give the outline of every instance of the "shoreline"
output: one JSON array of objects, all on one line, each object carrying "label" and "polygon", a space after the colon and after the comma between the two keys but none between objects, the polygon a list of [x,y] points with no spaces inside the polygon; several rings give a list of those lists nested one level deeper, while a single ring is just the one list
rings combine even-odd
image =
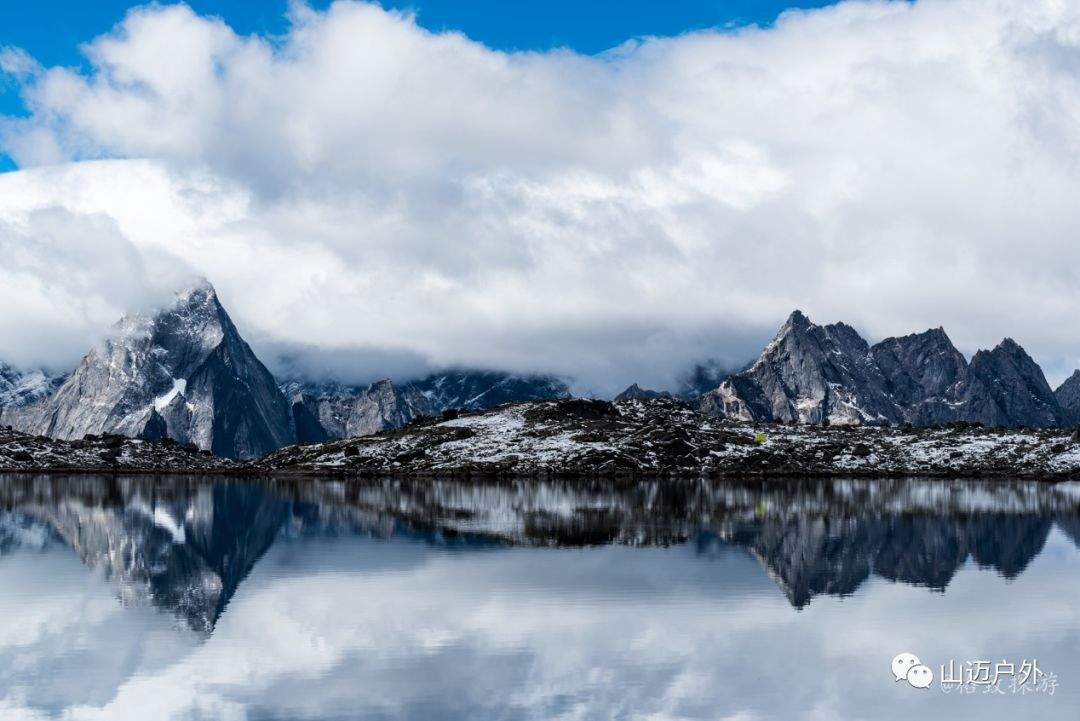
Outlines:
[{"label": "shoreline", "polygon": [[1053,482],[1080,479],[1080,435],[1071,429],[993,429],[967,424],[935,428],[871,426],[792,426],[725,421],[705,416],[678,402],[665,399],[623,401],[619,403],[577,399],[508,404],[485,412],[451,414],[372,435],[283,448],[256,460],[229,460],[172,440],[147,441],[106,434],[69,442],[0,428],[0,473],[199,474],[234,477],[294,477],[434,479],[588,479],[626,481],[665,479],[811,479],[866,478],[1017,479]]}]

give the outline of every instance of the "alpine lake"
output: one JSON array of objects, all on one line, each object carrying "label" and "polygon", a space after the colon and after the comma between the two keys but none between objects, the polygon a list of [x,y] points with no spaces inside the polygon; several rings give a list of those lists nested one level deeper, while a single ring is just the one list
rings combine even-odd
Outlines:
[{"label": "alpine lake", "polygon": [[[437,719],[843,720],[854,719],[1080,719],[1080,484],[912,479],[803,481],[508,482],[287,480],[160,476],[0,475],[0,719],[262,720]],[[916,681],[904,664],[928,668],[933,681]]]}]

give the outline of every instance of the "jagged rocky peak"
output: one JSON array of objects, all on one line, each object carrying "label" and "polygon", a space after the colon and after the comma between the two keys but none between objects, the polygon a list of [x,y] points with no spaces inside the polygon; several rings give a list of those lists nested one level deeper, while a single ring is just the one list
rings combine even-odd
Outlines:
[{"label": "jagged rocky peak", "polygon": [[711,415],[744,420],[810,423],[873,424],[908,422],[922,426],[960,421],[977,422],[992,426],[1059,426],[1071,422],[1071,416],[1050,389],[1039,366],[1013,339],[1006,339],[992,350],[978,351],[969,364],[941,327],[919,333],[886,339],[870,347],[851,326],[841,323],[823,326],[812,323],[801,311],[794,311],[751,368],[731,376],[701,399],[700,410]]},{"label": "jagged rocky peak", "polygon": [[25,406],[51,394],[65,381],[69,374],[58,374],[44,368],[19,368],[0,360],[0,408]]},{"label": "jagged rocky peak", "polygon": [[854,329],[842,322],[823,326],[814,323],[797,309],[789,317],[755,363],[747,370],[731,376],[716,389],[702,397],[699,408],[709,414],[747,420],[760,420],[819,424],[825,422],[840,424],[880,423],[894,421],[900,413],[883,391],[885,380],[872,358],[868,344]]},{"label": "jagged rocky peak", "polygon": [[886,392],[901,409],[903,420],[920,426],[960,420],[958,410],[972,391],[972,382],[966,358],[954,345],[942,327],[918,333],[885,339],[871,348],[871,354],[886,380]]},{"label": "jagged rocky peak", "polygon": [[1080,423],[1080,370],[1074,370],[1073,374],[1053,392],[1063,411],[1067,414],[1069,424],[1075,424]]},{"label": "jagged rocky peak", "polygon": [[637,383],[633,383],[623,391],[614,397],[613,402],[619,402],[636,399],[639,400],[646,400],[660,398],[669,398],[673,395],[667,391],[657,391],[649,389],[643,389]]},{"label": "jagged rocky peak", "polygon": [[992,413],[997,416],[991,422],[996,425],[1057,426],[1068,424],[1068,415],[1062,408],[1046,380],[1042,370],[1020,345],[1010,338],[1006,338],[992,350],[980,350],[973,356],[970,366],[972,373],[984,382],[993,403]]},{"label": "jagged rocky peak", "polygon": [[4,410],[3,421],[22,431],[64,439],[77,439],[89,434],[114,433],[134,437],[157,438],[166,436],[227,457],[257,457],[294,441],[294,434],[287,403],[271,375],[240,336],[209,281],[201,280],[177,293],[171,305],[152,313],[127,316],[117,323],[111,336],[90,351],[70,378],[49,397],[24,408]]},{"label": "jagged rocky peak", "polygon": [[[943,328],[939,327],[922,332],[898,337],[890,337],[874,345],[871,350],[875,361],[892,380],[898,392],[910,393],[912,397],[937,394],[961,378],[967,365],[966,359],[955,347]],[[902,384],[911,384],[907,388]]]}]

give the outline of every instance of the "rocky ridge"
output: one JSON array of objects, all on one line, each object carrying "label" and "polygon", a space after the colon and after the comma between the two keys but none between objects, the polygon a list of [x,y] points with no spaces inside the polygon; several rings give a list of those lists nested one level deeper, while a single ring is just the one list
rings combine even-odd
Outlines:
[{"label": "rocky ridge", "polygon": [[499,371],[457,369],[430,375],[411,384],[429,399],[438,413],[449,409],[484,410],[511,402],[534,401],[570,397],[570,391],[565,381],[555,376],[539,374],[520,375]]},{"label": "rocky ridge", "polygon": [[349,476],[625,479],[712,477],[941,477],[1063,479],[1080,477],[1080,432],[1054,429],[992,429],[963,422],[941,427],[807,426],[742,422],[706,417],[683,402],[664,398],[618,402],[575,399],[509,404],[485,412],[446,412],[441,419],[421,418],[406,426],[367,436],[285,447],[253,461],[235,462],[168,439],[151,441],[108,435],[67,442],[0,428],[0,471],[202,472],[233,475],[334,475]]},{"label": "rocky ridge", "polygon": [[304,391],[303,387],[292,393],[290,399],[298,443],[320,442],[328,439],[361,436],[403,426],[418,417],[435,415],[436,411],[430,401],[415,388],[410,386],[400,387],[388,379],[371,384],[366,389],[344,388],[317,395]]},{"label": "rocky ridge", "polygon": [[671,398],[672,394],[667,391],[656,391],[649,389],[643,389],[637,383],[633,383],[623,391],[614,397],[613,402],[618,402],[636,399],[643,400],[659,398]]},{"label": "rocky ridge", "polygon": [[1080,476],[1080,434],[1055,429],[1021,430],[990,429],[965,422],[946,427],[806,426],[737,422],[706,417],[685,404],[669,399],[633,400],[618,403],[581,399],[503,405],[487,412],[454,414],[371,436],[283,449],[245,466],[253,472],[325,474],[472,477],[600,477],[623,478],[698,476],[921,476],[1063,478]]},{"label": "rocky ridge", "polygon": [[25,434],[6,427],[0,427],[0,471],[49,471],[169,473],[208,472],[220,472],[236,469],[234,461],[213,455],[210,451],[201,450],[193,444],[182,444],[167,438],[154,441],[135,439],[113,434],[89,435],[82,439],[65,440]]},{"label": "rocky ridge", "polygon": [[334,382],[312,383],[294,379],[281,384],[282,391],[290,398],[298,443],[309,443],[367,435],[388,429],[399,428],[418,418],[436,416],[449,409],[482,410],[508,402],[550,399],[570,396],[565,382],[553,377],[538,375],[517,375],[494,371],[453,370],[398,384],[386,378],[367,387],[345,386]]},{"label": "rocky ridge", "polygon": [[853,328],[842,323],[817,325],[795,310],[750,368],[732,375],[698,401],[699,410],[709,415],[741,420],[812,424],[881,425],[908,423],[923,426],[955,422],[970,422],[993,426],[1063,427],[1071,423],[1070,416],[1050,387],[1037,363],[1010,337],[991,350],[980,350],[968,363],[941,328],[884,340],[871,347]]}]

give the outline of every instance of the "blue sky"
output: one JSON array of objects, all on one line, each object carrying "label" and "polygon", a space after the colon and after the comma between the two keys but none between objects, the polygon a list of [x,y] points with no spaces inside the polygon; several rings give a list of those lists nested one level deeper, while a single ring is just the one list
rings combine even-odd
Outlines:
[{"label": "blue sky", "polygon": [[[456,29],[496,49],[545,49],[564,45],[584,53],[597,53],[633,37],[645,35],[673,35],[700,28],[770,23],[788,7],[814,7],[830,4],[824,0],[591,0],[546,0],[542,2],[507,2],[503,0],[385,0],[382,6],[416,11],[420,25],[432,30]],[[108,30],[123,18],[128,8],[143,4],[126,0],[39,0],[35,2],[5,1],[0,29],[0,46],[21,47],[44,65],[81,66],[80,44]],[[186,3],[201,14],[219,16],[240,33],[276,34],[285,31],[287,0],[240,2],[233,0],[190,0]],[[0,98],[0,114],[20,114],[23,106],[15,90],[7,84]],[[315,0],[309,4],[320,9],[331,4],[326,0]]]}]

